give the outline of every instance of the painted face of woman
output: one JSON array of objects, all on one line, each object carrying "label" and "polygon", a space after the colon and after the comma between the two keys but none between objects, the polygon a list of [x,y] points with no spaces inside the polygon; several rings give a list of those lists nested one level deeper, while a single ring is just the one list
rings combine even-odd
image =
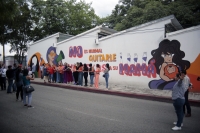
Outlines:
[{"label": "painted face of woman", "polygon": [[170,62],[168,63],[172,62],[172,60],[173,56],[175,55],[167,52],[167,54],[162,53],[162,55],[160,55],[164,58],[164,62]]},{"label": "painted face of woman", "polygon": [[49,61],[53,62],[56,55],[56,53],[52,50],[48,55]]}]

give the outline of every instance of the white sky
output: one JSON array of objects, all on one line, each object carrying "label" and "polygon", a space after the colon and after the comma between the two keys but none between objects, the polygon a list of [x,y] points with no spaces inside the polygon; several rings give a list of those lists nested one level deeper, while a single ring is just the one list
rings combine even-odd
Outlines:
[{"label": "white sky", "polygon": [[[119,3],[117,2],[120,0],[85,0],[86,3],[90,3],[92,2],[91,8],[92,7],[93,7],[95,11],[95,15],[96,14],[100,17],[105,17],[111,14],[113,9],[114,9],[115,5]],[[5,54],[6,56],[10,55],[14,55],[14,53],[9,53],[10,46],[9,45],[5,45]],[[0,53],[2,56],[3,52],[3,48],[4,47],[0,46]],[[2,57],[1,55],[0,59],[1,61],[1,57]]]},{"label": "white sky", "polygon": [[113,9],[114,9],[115,5],[119,3],[117,2],[120,0],[85,0],[86,3],[88,3],[92,2],[91,8],[92,6],[94,9],[96,14],[100,17],[105,17],[111,14]]}]

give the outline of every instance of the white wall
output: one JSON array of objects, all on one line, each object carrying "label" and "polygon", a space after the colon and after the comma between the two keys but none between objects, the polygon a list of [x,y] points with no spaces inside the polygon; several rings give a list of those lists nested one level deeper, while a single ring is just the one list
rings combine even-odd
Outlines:
[{"label": "white wall", "polygon": [[179,41],[181,44],[181,49],[183,49],[186,54],[185,55],[185,59],[191,61],[189,62],[193,62],[200,53],[200,26],[195,26],[197,27],[193,27],[186,29],[175,32],[174,32],[167,34],[167,38],[170,40],[175,40],[173,39],[179,40]]}]

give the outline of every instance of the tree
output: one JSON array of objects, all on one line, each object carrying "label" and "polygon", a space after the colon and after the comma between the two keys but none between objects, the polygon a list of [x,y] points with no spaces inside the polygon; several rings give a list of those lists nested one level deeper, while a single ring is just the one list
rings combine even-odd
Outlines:
[{"label": "tree", "polygon": [[[34,22],[36,26],[34,27],[34,31],[33,35],[35,36],[34,40],[37,40],[50,35],[58,32],[71,34],[72,35],[76,35],[80,33],[90,29],[95,26],[98,22],[99,21],[99,17],[95,15],[94,10],[91,6],[84,1],[77,2],[76,0],[67,0],[69,1],[63,0],[45,0],[47,1],[39,0],[34,0],[32,3],[32,15],[36,17],[39,16],[38,20]],[[38,31],[40,33],[39,36],[37,35]]]},{"label": "tree", "polygon": [[10,26],[13,21],[14,15],[15,17],[15,13],[17,10],[17,5],[15,1],[13,0],[0,0],[0,13],[1,11],[0,20],[1,20],[0,23],[0,43],[3,47],[3,62],[5,65],[5,49],[4,47],[7,42],[8,42],[9,38],[9,34],[11,29],[10,30]]},{"label": "tree", "polygon": [[10,52],[16,52],[15,58],[17,59],[18,63],[22,63],[24,58],[24,56],[27,51],[27,44],[32,40],[31,36],[33,24],[32,23],[32,19],[31,14],[28,3],[27,3],[23,1],[18,1],[18,6],[19,12],[17,14],[14,18],[14,23],[12,23],[11,28],[12,28],[12,32],[10,34],[11,38],[9,40],[10,45],[11,43],[11,47]]},{"label": "tree", "polygon": [[106,18],[103,23],[108,26],[108,27],[113,28],[119,31],[127,29],[132,27],[138,25],[154,20],[171,15],[173,14],[179,21],[184,28],[185,28],[200,24],[200,1],[198,0],[147,0],[120,0],[120,3],[116,5],[114,10],[113,10],[111,15]]}]

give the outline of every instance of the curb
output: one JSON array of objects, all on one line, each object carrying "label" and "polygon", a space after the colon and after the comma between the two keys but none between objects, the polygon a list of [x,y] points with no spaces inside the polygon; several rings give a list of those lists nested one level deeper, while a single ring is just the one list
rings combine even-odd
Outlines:
[{"label": "curb", "polygon": [[[69,85],[55,84],[39,82],[35,81],[31,81],[32,84],[36,84],[40,85],[56,87],[72,90],[75,90],[88,92],[104,94],[111,95],[126,97],[133,98],[148,100],[155,101],[163,102],[172,103],[172,102],[171,98],[162,96],[161,98],[161,96],[157,96],[145,94],[141,94],[133,93],[124,92],[109,90],[96,89],[94,88],[83,87],[72,85],[74,86]],[[191,100],[189,101],[191,106],[193,106],[200,107],[200,101],[196,100]]]}]

